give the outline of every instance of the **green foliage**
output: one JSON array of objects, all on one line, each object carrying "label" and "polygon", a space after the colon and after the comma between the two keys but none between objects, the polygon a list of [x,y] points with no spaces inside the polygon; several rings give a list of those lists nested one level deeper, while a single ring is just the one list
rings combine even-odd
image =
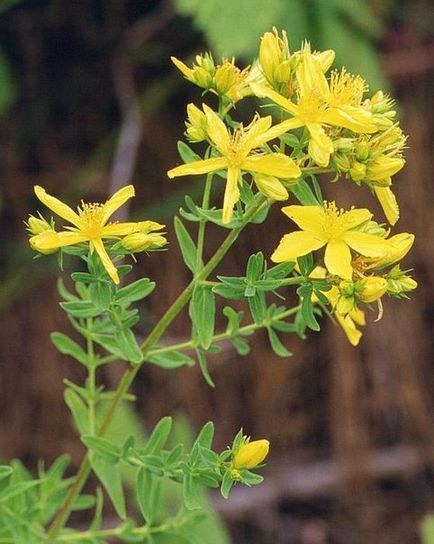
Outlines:
[{"label": "green foliage", "polygon": [[367,4],[361,0],[334,0],[327,2],[320,0],[269,0],[266,4],[261,0],[239,0],[235,2],[228,0],[176,0],[175,4],[179,13],[192,18],[195,26],[203,32],[212,50],[218,56],[240,56],[250,61],[258,54],[258,37],[275,26],[287,31],[291,50],[298,50],[303,40],[310,40],[316,49],[334,49],[336,53],[337,63],[345,66],[351,71],[363,73],[374,90],[386,86],[378,61],[375,44],[381,38],[383,31],[382,23]]},{"label": "green foliage", "polygon": [[422,544],[434,544],[434,515],[427,515],[423,520],[421,527],[421,532]]}]

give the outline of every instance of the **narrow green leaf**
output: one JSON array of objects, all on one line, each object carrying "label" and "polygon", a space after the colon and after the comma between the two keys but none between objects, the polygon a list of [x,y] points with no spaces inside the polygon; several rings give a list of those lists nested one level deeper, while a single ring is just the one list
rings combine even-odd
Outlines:
[{"label": "narrow green leaf", "polygon": [[121,475],[119,467],[107,461],[107,459],[93,452],[89,457],[91,466],[96,475],[107,492],[119,517],[125,519],[126,515],[125,500],[122,486]]},{"label": "narrow green leaf", "polygon": [[200,485],[195,481],[193,475],[188,472],[184,475],[183,492],[184,500],[186,508],[190,510],[193,510],[201,507],[202,500],[201,489]]},{"label": "narrow green leaf", "polygon": [[231,489],[234,484],[234,480],[232,478],[229,470],[225,472],[220,490],[222,495],[225,499],[228,499],[229,493]]},{"label": "narrow green leaf", "polygon": [[250,353],[250,346],[247,340],[237,337],[239,338],[235,338],[231,339],[231,343],[232,343],[238,355],[244,356]]},{"label": "narrow green leaf", "polygon": [[193,447],[200,444],[204,448],[210,449],[211,448],[214,435],[214,424],[212,421],[208,421],[208,422],[204,424],[195,441]]},{"label": "narrow green leaf", "polygon": [[207,350],[211,345],[214,333],[215,321],[215,299],[212,290],[209,286],[198,284],[194,289],[190,305],[190,314],[198,339],[199,344],[203,349]]},{"label": "narrow green leaf", "polygon": [[251,312],[252,317],[257,325],[261,325],[264,321],[266,314],[266,304],[265,293],[261,291],[256,291],[255,295],[248,298],[249,307]]},{"label": "narrow green leaf", "polygon": [[292,355],[292,353],[287,350],[278,337],[276,333],[272,328],[268,327],[267,330],[270,343],[273,350],[278,356],[283,357],[288,357]]},{"label": "narrow green leaf", "polygon": [[0,465],[0,480],[7,477],[8,476],[13,472],[13,468],[11,466],[5,465]]},{"label": "narrow green leaf", "polygon": [[248,261],[246,272],[246,276],[247,282],[255,282],[260,276],[262,274],[264,262],[264,257],[262,252],[258,252],[257,254],[251,255]]},{"label": "narrow green leaf", "polygon": [[166,416],[161,419],[154,428],[144,448],[143,452],[146,454],[156,454],[160,452],[162,448],[165,444],[169,436],[172,426],[172,417]]},{"label": "narrow green leaf", "polygon": [[121,303],[129,303],[141,300],[148,296],[151,292],[155,289],[156,283],[151,281],[147,278],[142,278],[118,290],[115,297],[116,302]]},{"label": "narrow green leaf", "polygon": [[78,394],[70,389],[66,389],[64,395],[65,402],[71,411],[76,426],[81,434],[88,434],[88,420],[89,422],[88,412],[87,408],[85,404]]},{"label": "narrow green leaf", "polygon": [[200,368],[203,376],[205,380],[210,387],[215,388],[215,384],[211,377],[209,373],[206,356],[205,355],[201,350],[197,349],[196,351],[199,363]]},{"label": "narrow green leaf", "polygon": [[87,355],[80,345],[66,335],[62,333],[57,332],[53,332],[50,336],[51,340],[60,353],[71,356],[72,357],[85,366],[88,364]]},{"label": "narrow green leaf", "polygon": [[138,344],[135,336],[130,329],[121,329],[115,332],[114,338],[118,347],[125,359],[135,364],[140,364],[143,358],[143,354]]},{"label": "narrow green leaf", "polygon": [[101,309],[99,307],[95,306],[93,302],[84,300],[76,300],[78,301],[65,302],[61,302],[60,305],[67,313],[74,317],[81,318],[95,317],[101,313]]},{"label": "narrow green leaf", "polygon": [[109,283],[105,281],[96,281],[98,282],[91,283],[89,289],[90,296],[93,303],[102,310],[106,310],[110,307],[111,301],[111,288]]},{"label": "narrow green leaf", "polygon": [[86,435],[82,435],[80,438],[84,445],[89,449],[93,451],[99,455],[105,458],[107,462],[115,464],[119,461],[120,457],[120,448],[112,444],[104,438],[96,436]]},{"label": "narrow green leaf", "polygon": [[290,190],[301,204],[307,206],[316,205],[320,205],[323,203],[318,201],[314,193],[308,184],[304,179],[301,179],[296,185],[291,187]]},{"label": "narrow green leaf", "polygon": [[197,248],[186,228],[178,217],[175,217],[174,222],[175,231],[184,262],[189,269],[194,273],[196,269]]},{"label": "narrow green leaf", "polygon": [[195,162],[202,159],[201,158],[201,157],[190,148],[186,143],[182,141],[178,141],[177,143],[177,147],[179,154],[184,162],[185,163],[190,163]]},{"label": "narrow green leaf", "polygon": [[138,470],[136,486],[138,503],[142,514],[147,524],[152,525],[156,518],[159,514],[161,509],[161,482],[158,477],[153,475],[143,467]]},{"label": "narrow green leaf", "polygon": [[163,368],[170,369],[174,369],[185,365],[188,366],[194,366],[195,360],[191,357],[178,351],[172,351],[165,353],[158,354],[160,353],[151,354],[146,357],[146,362],[154,364]]}]

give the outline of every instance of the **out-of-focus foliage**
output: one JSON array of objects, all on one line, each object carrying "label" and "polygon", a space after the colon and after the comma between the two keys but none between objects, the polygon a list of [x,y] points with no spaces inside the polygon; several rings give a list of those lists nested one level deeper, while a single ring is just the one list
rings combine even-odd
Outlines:
[{"label": "out-of-focus foliage", "polygon": [[381,21],[373,12],[367,3],[360,0],[270,0],[266,2],[262,0],[211,0],[175,0],[175,5],[181,14],[192,17],[197,28],[203,32],[213,52],[218,56],[240,56],[250,59],[257,55],[257,36],[262,34],[273,26],[287,30],[291,49],[298,49],[303,40],[308,39],[316,49],[335,49],[337,62],[354,72],[362,72],[373,90],[386,86],[379,67],[375,46],[375,42],[382,36],[383,28]]},{"label": "out-of-focus foliage", "polygon": [[6,112],[13,103],[15,99],[16,93],[16,87],[14,79],[7,59],[0,48],[0,115]]},{"label": "out-of-focus foliage", "polygon": [[423,520],[421,528],[421,532],[422,544],[434,544],[434,515],[428,515]]}]

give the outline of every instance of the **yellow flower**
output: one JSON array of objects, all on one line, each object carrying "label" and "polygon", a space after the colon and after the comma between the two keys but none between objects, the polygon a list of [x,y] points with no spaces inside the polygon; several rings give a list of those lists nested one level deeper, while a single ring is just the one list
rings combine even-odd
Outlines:
[{"label": "yellow flower", "polygon": [[[268,176],[267,183],[275,186],[275,193],[284,193],[287,199],[288,194],[282,183],[276,178],[298,178],[301,174],[300,168],[286,155],[279,153],[260,154],[254,151],[268,141],[276,137],[279,133],[270,128],[272,122],[271,115],[263,118],[256,117],[246,129],[242,126],[232,134],[217,114],[207,106],[203,106],[207,121],[207,131],[210,140],[221,156],[185,164],[170,170],[167,174],[169,178],[188,175],[198,175],[227,169],[227,180],[223,205],[223,222],[227,223],[232,219],[233,209],[240,196],[239,187],[240,175],[242,171],[251,173],[255,179],[256,174]],[[260,181],[257,187],[261,190],[264,184]]]},{"label": "yellow flower", "polygon": [[236,469],[250,469],[254,468],[264,460],[268,454],[270,444],[268,440],[263,439],[244,443],[237,451],[232,462],[232,466]]},{"label": "yellow flower", "polygon": [[350,248],[364,256],[380,258],[385,256],[391,251],[390,244],[380,237],[354,230],[365,222],[371,219],[372,215],[367,209],[352,209],[348,211],[338,210],[334,202],[324,202],[324,208],[317,206],[304,206],[294,205],[283,208],[282,211],[303,230],[284,235],[279,245],[271,257],[272,261],[277,262],[295,261],[295,259],[326,246],[325,257],[325,265],[330,273],[351,281],[353,272]]},{"label": "yellow flower", "polygon": [[191,69],[180,60],[173,56],[171,58],[172,61],[178,69],[182,72],[186,79],[202,88],[208,89],[212,86],[215,69],[214,61],[210,53],[206,53],[203,55],[196,55],[196,62]]},{"label": "yellow flower", "polygon": [[324,74],[320,60],[311,53],[308,43],[301,55],[301,60],[296,69],[297,89],[298,99],[296,104],[264,85],[251,84],[252,90],[257,96],[270,98],[284,110],[293,115],[291,119],[284,121],[280,124],[288,131],[300,127],[306,127],[310,135],[308,151],[312,159],[320,166],[325,167],[329,165],[330,157],[334,150],[333,143],[323,127],[330,125],[349,129],[357,133],[371,133],[376,132],[377,128],[373,121],[372,114],[358,104],[362,93],[361,79],[344,72],[338,77],[333,78],[330,86]]},{"label": "yellow flower", "polygon": [[358,299],[362,302],[367,303],[371,303],[381,298],[387,291],[388,287],[388,283],[386,279],[378,276],[370,276],[363,279],[361,285],[361,289],[358,293]]},{"label": "yellow flower", "polygon": [[117,191],[105,204],[93,203],[83,203],[78,207],[76,212],[67,205],[56,198],[46,193],[45,189],[39,186],[34,186],[35,194],[43,204],[59,216],[71,223],[74,227],[66,227],[66,230],[59,232],[48,230],[30,238],[30,246],[40,252],[78,244],[88,242],[91,251],[96,251],[99,256],[104,267],[114,283],[119,284],[119,277],[116,269],[109,256],[103,243],[103,239],[112,239],[143,231],[144,222],[136,223],[131,222],[125,223],[109,223],[109,219],[114,212],[135,194],[134,188],[131,184]]},{"label": "yellow flower", "polygon": [[259,61],[264,75],[269,84],[286,97],[290,93],[289,84],[291,73],[290,53],[289,51],[287,35],[285,31],[282,32],[282,37],[280,38],[276,28],[273,28],[273,32],[266,32],[261,39],[259,51]]},{"label": "yellow flower", "polygon": [[392,225],[395,225],[398,220],[400,216],[399,206],[397,202],[396,198],[390,187],[373,186],[373,189],[376,196],[381,205],[388,222]]}]

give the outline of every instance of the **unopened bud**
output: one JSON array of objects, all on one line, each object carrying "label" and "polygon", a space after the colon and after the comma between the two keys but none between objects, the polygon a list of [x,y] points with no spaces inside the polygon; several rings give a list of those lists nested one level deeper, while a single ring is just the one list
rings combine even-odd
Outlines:
[{"label": "unopened bud", "polygon": [[352,165],[349,171],[349,174],[354,181],[361,181],[366,178],[366,165],[356,161]]},{"label": "unopened bud", "polygon": [[250,442],[246,442],[238,449],[234,456],[232,463],[233,468],[238,469],[251,469],[262,463],[268,454],[270,444],[268,440],[263,439]]},{"label": "unopened bud", "polygon": [[370,303],[375,301],[382,297],[387,291],[388,283],[386,279],[382,277],[372,276],[367,278],[362,281],[362,287],[358,295],[359,300],[366,303]]}]

